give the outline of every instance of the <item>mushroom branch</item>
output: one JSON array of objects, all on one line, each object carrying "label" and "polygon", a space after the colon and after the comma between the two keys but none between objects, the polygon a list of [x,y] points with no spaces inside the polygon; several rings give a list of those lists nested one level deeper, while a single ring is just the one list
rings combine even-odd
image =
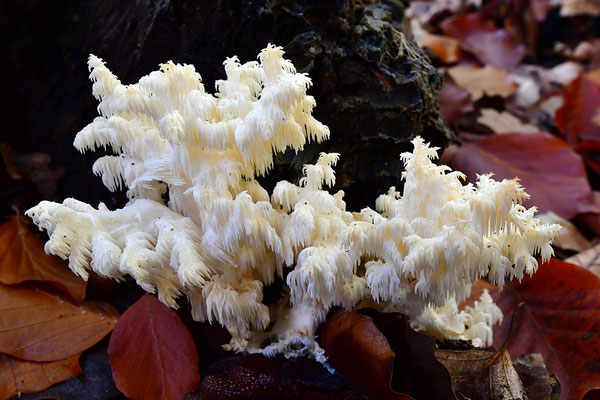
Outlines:
[{"label": "mushroom branch", "polygon": [[[328,139],[330,130],[311,115],[316,100],[306,93],[312,81],[284,58],[282,48],[269,45],[258,55],[258,61],[241,64],[235,56],[224,61],[227,79],[216,81],[216,94],[208,94],[193,66],[168,62],[133,85],[123,85],[95,55],[88,60],[100,116],[78,133],[73,144],[82,152],[100,147],[112,149],[113,154],[99,158],[92,168],[109,190],[126,189],[129,202],[121,209],[111,211],[102,203],[96,208],[72,198],[60,203],[44,201],[26,212],[50,237],[44,250],[68,260],[72,271],[86,280],[90,271],[118,280],[129,274],[147,292],[155,292],[163,303],[176,308],[179,295],[189,298],[195,320],[216,322],[226,327],[232,336],[228,349],[268,354],[310,355],[323,362],[326,356],[315,340],[316,329],[332,306],[355,307],[367,299],[383,310],[401,311],[413,318],[413,326],[438,336],[472,340],[476,346],[491,343],[491,325],[502,317],[486,292],[475,306],[457,314],[456,304],[470,295],[471,284],[484,275],[497,285],[536,271],[536,252],[545,260],[552,255],[551,240],[557,235],[560,226],[544,224],[534,218],[535,208],[526,209],[519,203],[528,196],[516,179],[497,182],[487,175],[480,176],[476,185],[462,185],[462,174],[433,163],[438,151],[416,136],[413,152],[400,155],[405,165],[403,195],[393,188],[377,198],[375,211],[369,208],[353,213],[346,210],[343,190],[332,194],[327,189],[335,184],[334,167],[340,155],[322,153],[314,165],[304,165],[304,177],[296,184],[281,180],[270,195],[256,179],[272,169],[274,153],[290,148],[300,152],[307,142]],[[269,305],[263,303],[263,288],[277,280],[286,280],[279,300]]]}]

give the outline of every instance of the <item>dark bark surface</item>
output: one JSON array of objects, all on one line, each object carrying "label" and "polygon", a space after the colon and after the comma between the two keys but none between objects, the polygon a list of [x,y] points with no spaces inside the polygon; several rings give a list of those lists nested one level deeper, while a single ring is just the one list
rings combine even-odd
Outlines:
[{"label": "dark bark surface", "polygon": [[57,179],[56,189],[45,190],[41,195],[34,178],[13,181],[5,169],[0,176],[4,188],[1,194],[4,205],[17,196],[23,209],[45,197],[60,201],[67,197],[74,197],[93,204],[103,201],[111,208],[121,205],[122,197],[110,194],[92,174],[91,165],[99,154],[80,155],[72,146],[74,135],[97,115],[86,65],[88,55],[92,53],[104,59],[111,70],[125,83],[133,83],[167,60],[194,64],[209,91],[213,88],[213,82],[224,77],[222,62],[226,57],[237,55],[242,62],[253,60],[268,42],[283,46],[287,56],[299,70],[310,75],[315,85],[308,91],[318,100],[314,115],[331,128],[331,140],[324,144],[308,146],[302,154],[286,153],[278,157],[277,171],[272,171],[268,186],[280,179],[296,180],[303,164],[315,162],[320,151],[341,152],[336,189],[344,189],[349,210],[373,205],[375,198],[393,185],[399,186],[402,167],[398,154],[411,148],[406,141],[418,134],[436,145],[445,146],[450,135],[438,112],[437,93],[443,80],[403,31],[401,25],[403,5],[397,2],[371,4],[351,0],[323,1],[157,1],[59,1],[0,1],[0,27],[4,45],[1,49],[2,69],[0,114],[4,125],[0,141],[17,156],[34,152],[49,153],[51,162],[46,166]]}]

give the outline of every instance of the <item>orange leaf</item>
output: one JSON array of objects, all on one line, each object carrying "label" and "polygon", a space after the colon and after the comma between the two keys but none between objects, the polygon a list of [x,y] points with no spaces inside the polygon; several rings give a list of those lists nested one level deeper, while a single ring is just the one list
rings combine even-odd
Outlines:
[{"label": "orange leaf", "polygon": [[535,205],[543,212],[552,211],[567,219],[583,213],[596,213],[600,211],[593,202],[591,188],[587,178],[583,161],[580,155],[571,150],[564,141],[546,133],[507,133],[500,135],[493,135],[472,143],[466,143],[452,154],[452,167],[465,173],[470,182],[474,182],[477,174],[492,172],[496,180],[519,178],[526,191],[531,195],[531,199],[524,202],[527,207]]},{"label": "orange leaf", "polygon": [[574,146],[581,140],[590,139],[600,139],[600,127],[593,122],[600,107],[600,86],[590,80],[586,76],[582,75],[572,81],[570,85],[563,89],[563,95],[564,101],[562,106],[556,111],[555,118],[555,123],[557,127],[564,136],[569,145]]},{"label": "orange leaf", "polygon": [[[600,388],[600,279],[586,269],[552,258],[548,263],[541,264],[537,273],[530,277],[526,277],[521,283],[513,282],[501,292],[494,288],[492,295],[504,314],[503,325],[494,328],[494,345],[498,348],[508,339],[507,345],[513,360],[523,354],[542,353],[549,372],[557,375],[561,384],[561,399],[575,398],[580,399],[588,390]],[[508,338],[512,315],[517,305],[524,302],[523,309],[515,315],[513,334]]]},{"label": "orange leaf", "polygon": [[8,354],[21,359],[33,361],[51,361],[63,359],[82,352],[96,343],[112,330],[118,316],[117,311],[108,304],[98,300],[88,300],[79,304],[65,296],[49,292],[32,285],[5,286],[0,284],[0,352]]},{"label": "orange leaf", "polygon": [[325,349],[329,362],[347,378],[357,389],[372,399],[395,399],[428,398],[440,400],[457,398],[453,394],[450,374],[434,356],[435,342],[431,336],[415,332],[409,326],[407,317],[398,313],[380,313],[371,309],[364,309],[359,313],[355,311],[347,312],[342,309],[335,309],[321,328],[319,335],[319,343]]},{"label": "orange leaf", "polygon": [[24,223],[13,217],[10,221],[0,226],[0,282],[6,284],[14,284],[26,281],[45,281],[72,296],[77,302],[84,301],[87,282],[71,272],[64,261],[57,257],[44,254],[44,244],[35,234],[30,231]]},{"label": "orange leaf", "polygon": [[393,373],[393,363],[395,355],[391,349],[385,336],[379,331],[370,317],[356,312],[346,312],[342,309],[336,309],[329,317],[321,329],[319,337],[320,344],[325,350],[332,365],[344,375],[357,389],[366,394],[369,398],[378,399],[411,399],[406,395],[394,392],[391,387],[391,380]]},{"label": "orange leaf", "polygon": [[496,29],[495,25],[484,17],[483,13],[471,13],[450,18],[441,23],[440,26],[445,35],[453,37],[459,40],[463,48],[474,55],[485,65],[493,66],[501,69],[510,70],[516,67],[525,55],[525,47],[517,42],[512,35],[503,29]]},{"label": "orange leaf", "polygon": [[418,41],[420,46],[429,48],[436,57],[446,64],[451,64],[460,60],[461,54],[459,41],[453,38],[441,35],[425,34],[418,39]]},{"label": "orange leaf", "polygon": [[61,360],[49,362],[43,362],[27,361],[16,359],[8,355],[0,354],[0,399],[7,399],[21,393],[35,393],[43,390],[55,384],[72,378],[81,374],[81,369],[78,361],[81,354],[77,354],[68,358]]},{"label": "orange leaf", "polygon": [[175,311],[165,306],[152,296],[144,295],[121,316],[111,336],[108,349],[108,354],[113,373],[113,378],[118,389],[128,397],[134,399],[179,399],[196,387],[200,379],[198,364],[199,359],[194,341],[190,333]]}]

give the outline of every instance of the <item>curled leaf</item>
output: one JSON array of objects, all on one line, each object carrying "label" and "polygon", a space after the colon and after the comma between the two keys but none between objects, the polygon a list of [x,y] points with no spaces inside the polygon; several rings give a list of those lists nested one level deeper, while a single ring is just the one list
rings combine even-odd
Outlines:
[{"label": "curled leaf", "polygon": [[406,316],[396,313],[381,313],[368,309],[357,312],[346,312],[338,308],[329,317],[320,331],[320,344],[326,351],[332,365],[338,370],[360,391],[370,398],[387,399],[455,399],[452,389],[450,376],[444,367],[434,356],[435,343],[432,337],[413,331],[410,327]]},{"label": "curled leaf", "polygon": [[525,390],[519,376],[513,366],[509,353],[504,348],[497,352],[486,350],[454,350],[436,349],[435,353],[436,357],[450,372],[455,392],[462,394],[462,398],[477,399],[525,399]]}]

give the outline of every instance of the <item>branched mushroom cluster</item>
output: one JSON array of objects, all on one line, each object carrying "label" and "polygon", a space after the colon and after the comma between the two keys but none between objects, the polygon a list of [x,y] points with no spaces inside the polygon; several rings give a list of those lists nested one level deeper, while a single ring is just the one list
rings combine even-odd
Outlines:
[{"label": "branched mushroom cluster", "polygon": [[[451,318],[455,305],[469,295],[471,285],[486,274],[496,285],[535,272],[538,264],[531,254],[540,253],[544,260],[552,254],[550,243],[560,227],[541,223],[519,203],[528,196],[516,180],[494,181],[489,175],[480,176],[476,185],[462,185],[462,174],[432,163],[438,152],[418,137],[413,140],[414,152],[401,154],[406,167],[403,195],[393,189],[376,199],[377,211],[367,208],[355,214],[346,210],[342,191],[332,194],[323,188],[335,185],[334,167],[339,155],[322,153],[315,164],[304,166],[304,177],[296,184],[281,180],[270,195],[255,178],[272,169],[274,154],[290,147],[299,152],[308,141],[321,142],[329,137],[329,129],[310,115],[316,101],[306,93],[311,83],[308,76],[297,72],[280,47],[269,45],[258,56],[259,61],[241,64],[235,56],[224,61],[227,80],[216,81],[216,94],[207,94],[193,66],[168,63],[131,86],[122,84],[96,56],[89,59],[94,96],[99,100],[99,117],[77,134],[73,145],[82,152],[99,147],[110,148],[114,154],[99,158],[92,168],[110,190],[126,188],[129,201],[124,208],[112,211],[102,204],[96,208],[71,198],[61,204],[45,201],[26,212],[40,228],[46,229],[50,237],[44,250],[68,260],[73,272],[86,279],[90,270],[116,280],[128,275],[170,307],[177,307],[176,299],[183,294],[190,300],[195,320],[219,322],[233,335],[228,347],[233,350],[294,355],[307,353],[323,361],[324,354],[315,341],[315,331],[332,306],[354,307],[367,298],[379,303],[382,309],[402,310],[414,319],[414,326],[444,336],[471,339],[477,344],[490,343],[492,325],[502,314],[484,294],[479,304]],[[263,288],[284,277],[287,285],[279,301],[268,306],[263,303]]]}]

